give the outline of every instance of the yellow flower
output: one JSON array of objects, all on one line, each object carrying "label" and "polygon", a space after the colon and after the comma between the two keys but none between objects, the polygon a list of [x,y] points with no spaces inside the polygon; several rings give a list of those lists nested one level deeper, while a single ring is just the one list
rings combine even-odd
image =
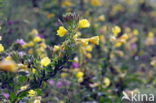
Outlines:
[{"label": "yellow flower", "polygon": [[77,39],[80,35],[81,37],[81,33],[79,32],[78,32],[73,36],[73,39]]},{"label": "yellow flower", "polygon": [[25,46],[32,47],[34,46],[34,43],[32,41],[30,42]]},{"label": "yellow flower", "polygon": [[79,83],[83,82],[84,78],[83,80],[83,76],[82,78],[78,78],[78,82],[81,82]]},{"label": "yellow flower", "polygon": [[129,38],[127,34],[125,34],[120,37],[120,38],[126,40]]},{"label": "yellow flower", "polygon": [[94,44],[97,45],[99,45],[99,36],[97,36],[89,38],[89,41]]},{"label": "yellow flower", "polygon": [[116,26],[112,28],[112,31],[115,36],[116,36],[121,32],[121,28],[118,26]]},{"label": "yellow flower", "polygon": [[148,35],[149,38],[154,38],[154,33],[153,32],[149,32]]},{"label": "yellow flower", "polygon": [[93,50],[93,46],[91,45],[88,45],[88,47],[87,45],[85,49],[87,49],[85,50],[91,52]]},{"label": "yellow flower", "polygon": [[32,68],[32,73],[36,73],[36,69],[34,68]]},{"label": "yellow flower", "polygon": [[46,67],[47,66],[49,65],[51,61],[48,57],[44,57],[41,61],[41,65]]},{"label": "yellow flower", "polygon": [[92,58],[92,54],[91,53],[87,53],[85,54],[88,59],[91,59]]},{"label": "yellow flower", "polygon": [[36,95],[36,91],[32,90],[29,90],[28,93],[29,96],[31,97]]},{"label": "yellow flower", "polygon": [[91,0],[91,4],[94,6],[101,6],[102,3],[101,0]]},{"label": "yellow flower", "polygon": [[37,29],[33,29],[31,32],[32,35],[36,35],[39,34],[38,30]]},{"label": "yellow flower", "polygon": [[47,48],[47,45],[44,43],[42,43],[39,45],[43,48]]},{"label": "yellow flower", "polygon": [[4,48],[2,44],[0,44],[0,52],[1,54],[4,50]]},{"label": "yellow flower", "polygon": [[79,71],[76,75],[77,78],[83,78],[84,74],[83,72]]},{"label": "yellow flower", "polygon": [[134,35],[138,35],[139,33],[138,29],[134,29],[133,32]]},{"label": "yellow flower", "polygon": [[112,42],[116,41],[116,37],[115,36],[111,36],[110,39]]},{"label": "yellow flower", "polygon": [[26,86],[22,86],[20,89],[20,90],[24,90],[28,88],[28,85],[24,85]]},{"label": "yellow flower", "polygon": [[57,35],[61,37],[62,37],[67,34],[68,31],[62,26],[61,27],[60,25],[59,30],[57,30]]},{"label": "yellow flower", "polygon": [[14,61],[10,60],[3,60],[5,61],[1,61],[0,64],[0,70],[12,72],[16,72],[18,68],[17,69],[17,65]]},{"label": "yellow flower", "polygon": [[115,47],[119,47],[123,44],[121,42],[117,42],[115,45]]},{"label": "yellow flower", "polygon": [[38,36],[36,36],[33,41],[36,42],[41,42],[43,40]]},{"label": "yellow flower", "polygon": [[8,56],[3,60],[7,61],[8,60],[12,60],[12,57],[11,56]]},{"label": "yellow flower", "polygon": [[56,45],[55,45],[53,49],[54,52],[56,52],[60,50],[60,46]]},{"label": "yellow flower", "polygon": [[28,52],[29,54],[33,54],[33,49],[29,49]]},{"label": "yellow flower", "polygon": [[76,40],[84,46],[87,46],[89,41],[89,39],[78,39]]},{"label": "yellow flower", "polygon": [[70,0],[66,0],[62,2],[62,6],[65,7],[69,7],[73,6],[73,4]]},{"label": "yellow flower", "polygon": [[109,83],[111,83],[109,78],[105,77],[103,80],[104,86],[107,87],[111,84]]},{"label": "yellow flower", "polygon": [[105,17],[106,16],[102,15],[98,17],[98,20],[101,21],[105,21]]},{"label": "yellow flower", "polygon": [[89,28],[90,26],[90,24],[88,20],[87,19],[83,19],[79,21],[79,28]]},{"label": "yellow flower", "polygon": [[61,73],[61,78],[65,78],[69,75],[67,73]]}]

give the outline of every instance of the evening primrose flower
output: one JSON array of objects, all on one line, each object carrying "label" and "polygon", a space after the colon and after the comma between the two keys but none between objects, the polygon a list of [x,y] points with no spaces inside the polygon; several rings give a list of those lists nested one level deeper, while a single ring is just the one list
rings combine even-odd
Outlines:
[{"label": "evening primrose flower", "polygon": [[109,78],[105,77],[103,80],[104,86],[107,87],[111,84],[109,83],[111,83]]},{"label": "evening primrose flower", "polygon": [[32,35],[36,35],[39,34],[38,30],[37,29],[33,29],[31,32]]},{"label": "evening primrose flower", "polygon": [[60,46],[56,45],[55,45],[53,49],[54,52],[56,52],[60,50]]},{"label": "evening primrose flower", "polygon": [[78,39],[76,40],[84,46],[87,46],[89,41],[89,39]]},{"label": "evening primrose flower", "polygon": [[0,44],[0,52],[1,54],[4,50],[4,48],[2,44]]},{"label": "evening primrose flower", "polygon": [[61,25],[57,31],[57,35],[61,37],[62,37],[67,34],[68,31],[62,26]]},{"label": "evening primrose flower", "polygon": [[85,50],[91,52],[93,50],[93,46],[91,45],[88,45],[88,47],[87,45],[85,49],[87,49]]},{"label": "evening primrose flower", "polygon": [[88,20],[87,19],[83,19],[79,21],[79,23],[78,27],[81,28],[89,28],[90,26],[90,24]]},{"label": "evening primrose flower", "polygon": [[98,17],[98,20],[101,21],[105,21],[105,17],[106,16],[102,15]]},{"label": "evening primrose flower", "polygon": [[80,71],[76,74],[77,79],[78,78],[82,78],[84,75],[84,73]]},{"label": "evening primrose flower", "polygon": [[115,36],[116,36],[121,32],[121,28],[118,26],[116,26],[112,28],[112,31]]},{"label": "evening primrose flower", "polygon": [[66,0],[62,2],[62,6],[65,7],[69,7],[73,6],[73,4],[70,0]]},{"label": "evening primrose flower", "polygon": [[36,36],[33,41],[36,42],[41,42],[43,40],[38,36]]},{"label": "evening primrose flower", "polygon": [[45,57],[40,61],[42,62],[40,62],[42,66],[46,66],[45,67],[49,65],[51,61],[49,58],[50,57]]},{"label": "evening primrose flower", "polygon": [[8,56],[4,58],[5,61],[10,60],[12,60],[12,57],[10,56]]},{"label": "evening primrose flower", "polygon": [[134,35],[138,35],[139,33],[138,29],[134,29],[133,32]]},{"label": "evening primrose flower", "polygon": [[119,47],[123,44],[121,42],[117,42],[116,44],[115,42],[115,47]]},{"label": "evening primrose flower", "polygon": [[89,42],[90,42],[96,45],[99,45],[99,36],[95,36],[90,38],[89,37]]},{"label": "evening primrose flower", "polygon": [[18,70],[17,65],[14,61],[10,60],[4,60],[0,62],[0,70],[4,71],[15,72]]},{"label": "evening primrose flower", "polygon": [[28,96],[30,96],[31,97],[36,95],[36,91],[32,90],[29,90],[28,92]]},{"label": "evening primrose flower", "polygon": [[28,85],[24,85],[26,86],[22,86],[20,89],[20,90],[24,90],[28,88]]},{"label": "evening primrose flower", "polygon": [[101,0],[91,0],[91,4],[94,6],[101,6],[102,3]]}]

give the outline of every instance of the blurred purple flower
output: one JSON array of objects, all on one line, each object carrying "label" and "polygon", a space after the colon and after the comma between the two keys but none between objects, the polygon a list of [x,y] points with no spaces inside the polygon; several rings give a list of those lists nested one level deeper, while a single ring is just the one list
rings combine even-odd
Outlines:
[{"label": "blurred purple flower", "polygon": [[8,23],[10,25],[14,24],[14,21],[10,20],[6,23]]},{"label": "blurred purple flower", "polygon": [[72,67],[75,68],[80,68],[80,64],[76,62],[73,62]]},{"label": "blurred purple flower", "polygon": [[71,82],[67,80],[64,80],[62,81],[64,86],[68,86],[72,83]]},{"label": "blurred purple flower", "polygon": [[43,39],[45,38],[43,34],[38,34],[39,37]]},{"label": "blurred purple flower", "polygon": [[7,99],[11,96],[7,93],[3,92],[2,95]]},{"label": "blurred purple flower", "polygon": [[22,45],[26,44],[26,42],[22,39],[18,39],[17,38],[16,43]]},{"label": "blurred purple flower", "polygon": [[49,85],[54,86],[55,85],[55,81],[53,80],[49,80],[47,81]]},{"label": "blurred purple flower", "polygon": [[131,49],[134,50],[138,47],[137,46],[134,42],[131,46]]},{"label": "blurred purple flower", "polygon": [[57,89],[58,88],[62,88],[63,84],[61,81],[58,81],[56,84]]},{"label": "blurred purple flower", "polygon": [[21,50],[18,54],[20,55],[18,56],[24,57],[22,56],[26,55],[26,53],[22,51]]}]

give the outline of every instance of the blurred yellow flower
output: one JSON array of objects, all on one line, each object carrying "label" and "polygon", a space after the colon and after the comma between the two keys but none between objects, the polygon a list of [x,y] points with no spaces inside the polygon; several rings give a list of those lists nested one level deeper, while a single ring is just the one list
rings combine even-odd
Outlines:
[{"label": "blurred yellow flower", "polygon": [[83,72],[79,71],[76,75],[77,78],[83,78],[84,74]]},{"label": "blurred yellow flower", "polygon": [[110,84],[111,83],[109,78],[106,77],[103,79],[104,87],[108,87]]},{"label": "blurred yellow flower", "polygon": [[83,77],[79,78],[78,77],[78,82],[81,82],[79,83],[83,82],[84,78],[83,80]]},{"label": "blurred yellow flower", "polygon": [[11,56],[7,56],[4,60],[8,61],[6,60],[12,60],[12,57]]},{"label": "blurred yellow flower", "polygon": [[139,33],[138,29],[134,29],[133,32],[134,35],[138,35]]},{"label": "blurred yellow flower", "polygon": [[117,42],[116,44],[115,42],[115,47],[119,47],[123,44],[121,42]]},{"label": "blurred yellow flower", "polygon": [[69,75],[67,73],[61,73],[61,78],[65,78]]},{"label": "blurred yellow flower", "polygon": [[31,97],[36,95],[36,91],[32,90],[29,90],[28,92],[28,96],[30,96]]},{"label": "blurred yellow flower", "polygon": [[4,50],[4,48],[2,44],[0,44],[0,52],[1,54]]},{"label": "blurred yellow flower", "polygon": [[24,90],[28,88],[28,85],[24,85],[26,86],[22,86],[20,89],[20,90]]},{"label": "blurred yellow flower", "polygon": [[79,21],[79,26],[77,27],[82,28],[89,28],[90,26],[90,24],[88,20],[87,19],[83,19]]},{"label": "blurred yellow flower", "polygon": [[50,61],[49,57],[44,57],[41,61],[41,65],[46,67],[47,66],[50,64],[51,60]]},{"label": "blurred yellow flower", "polygon": [[39,34],[38,30],[37,29],[33,29],[31,32],[32,35],[36,35]]},{"label": "blurred yellow flower", "polygon": [[73,4],[70,0],[66,0],[62,2],[62,6],[65,7],[69,7],[73,6]]},{"label": "blurred yellow flower", "polygon": [[4,60],[0,62],[0,70],[12,72],[16,72],[18,70],[17,65],[14,61],[10,60]]},{"label": "blurred yellow flower", "polygon": [[57,30],[57,35],[61,37],[62,37],[67,34],[68,31],[62,26],[61,27],[60,25],[59,30]]},{"label": "blurred yellow flower", "polygon": [[89,59],[93,58],[92,57],[92,54],[90,53],[86,53],[85,56]]},{"label": "blurred yellow flower", "polygon": [[36,42],[41,42],[43,40],[38,36],[36,36],[33,41]]},{"label": "blurred yellow flower", "polygon": [[101,21],[105,21],[105,17],[106,16],[102,15],[98,17],[98,20]]},{"label": "blurred yellow flower", "polygon": [[102,3],[101,0],[91,0],[91,5],[96,6],[101,6]]},{"label": "blurred yellow flower", "polygon": [[89,45],[85,47],[86,51],[92,52],[91,51],[93,50],[93,46],[91,45]]},{"label": "blurred yellow flower", "polygon": [[25,46],[32,47],[34,46],[34,42],[30,41],[32,42],[30,42]]},{"label": "blurred yellow flower", "polygon": [[112,28],[112,31],[115,36],[116,36],[121,32],[121,28],[118,26],[116,26]]},{"label": "blurred yellow flower", "polygon": [[149,32],[148,35],[149,38],[154,38],[154,33],[153,32]]},{"label": "blurred yellow flower", "polygon": [[89,37],[89,41],[94,44],[97,45],[99,45],[99,36],[95,36],[90,38]]},{"label": "blurred yellow flower", "polygon": [[77,42],[82,44],[83,46],[87,46],[89,41],[89,39],[77,39]]},{"label": "blurred yellow flower", "polygon": [[55,45],[53,49],[54,52],[56,52],[60,50],[60,46],[56,45]]}]

